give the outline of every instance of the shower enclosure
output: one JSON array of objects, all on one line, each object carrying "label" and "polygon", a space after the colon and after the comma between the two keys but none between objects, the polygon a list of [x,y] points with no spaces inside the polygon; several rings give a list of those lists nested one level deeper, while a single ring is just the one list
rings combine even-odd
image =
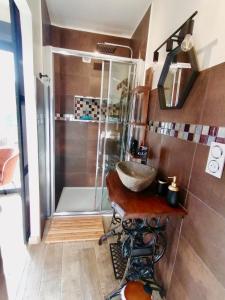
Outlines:
[{"label": "shower enclosure", "polygon": [[51,113],[53,122],[51,132],[52,147],[51,152],[51,208],[52,214],[60,215],[71,214],[91,214],[111,212],[111,208],[108,198],[105,182],[105,177],[110,170],[114,169],[117,162],[125,158],[127,145],[128,117],[131,96],[131,92],[135,84],[138,61],[124,58],[80,52],[56,48],[51,48],[52,60],[52,79],[51,88],[52,92],[51,103]]}]

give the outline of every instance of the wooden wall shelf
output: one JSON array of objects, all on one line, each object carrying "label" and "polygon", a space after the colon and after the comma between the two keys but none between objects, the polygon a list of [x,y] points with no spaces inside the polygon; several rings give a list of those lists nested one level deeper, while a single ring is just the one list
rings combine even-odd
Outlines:
[{"label": "wooden wall shelf", "polygon": [[144,93],[149,93],[150,92],[150,88],[147,86],[138,86],[133,89],[133,93],[139,93],[137,94]]}]

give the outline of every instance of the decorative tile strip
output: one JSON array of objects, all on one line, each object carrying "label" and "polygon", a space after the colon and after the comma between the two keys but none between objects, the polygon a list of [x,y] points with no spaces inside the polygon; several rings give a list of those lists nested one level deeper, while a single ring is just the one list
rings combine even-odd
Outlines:
[{"label": "decorative tile strip", "polygon": [[55,116],[55,120],[60,121],[71,121],[86,122],[90,122],[97,123],[100,121],[96,120],[88,120],[76,119],[74,115],[75,114],[64,114],[56,113]]},{"label": "decorative tile strip", "polygon": [[118,104],[112,104],[108,105],[107,103],[107,99],[103,99],[102,102],[101,109],[100,106],[100,98],[95,98],[79,96],[74,96],[74,113],[75,119],[83,119],[84,117],[88,118],[92,120],[98,120],[100,119],[100,115],[101,113],[101,118],[104,119],[106,118],[106,115],[111,116],[118,117],[120,113],[120,105]]},{"label": "decorative tile strip", "polygon": [[55,120],[71,121],[74,121],[75,119],[74,114],[64,114],[56,113],[55,116]]},{"label": "decorative tile strip", "polygon": [[150,121],[149,124],[149,130],[156,133],[166,135],[184,140],[196,143],[204,144],[210,146],[211,142],[217,142],[225,144],[225,127],[221,127],[205,125],[194,124],[178,123],[172,122]]}]

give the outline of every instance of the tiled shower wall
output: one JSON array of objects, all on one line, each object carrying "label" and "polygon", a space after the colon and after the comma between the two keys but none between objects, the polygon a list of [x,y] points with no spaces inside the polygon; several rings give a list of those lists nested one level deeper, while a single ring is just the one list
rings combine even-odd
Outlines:
[{"label": "tiled shower wall", "polygon": [[94,65],[96,61],[94,59],[90,64],[86,63],[83,63],[81,57],[67,56],[58,54],[54,54],[54,70],[55,102],[55,113],[64,114],[74,114],[74,96],[79,95],[95,97],[100,97],[101,75],[101,71],[95,69]]},{"label": "tiled shower wall", "polygon": [[[209,150],[207,143],[198,143],[180,138],[149,130],[147,136],[147,141],[151,150],[150,155],[152,165],[159,169],[159,173],[164,177],[176,175],[182,191],[181,193],[184,204],[188,210],[188,214],[184,220],[172,219],[168,228],[168,245],[166,254],[158,266],[158,273],[167,291],[167,300],[182,300],[190,299],[194,300],[209,299],[221,300],[225,298],[225,269],[224,265],[225,259],[225,172],[220,180],[205,173],[205,169]],[[166,122],[202,125],[214,127],[225,127],[225,62],[201,72],[190,93],[183,108],[179,110],[160,110],[158,99],[157,90],[152,91],[150,99],[150,106],[149,119],[158,122]]]},{"label": "tiled shower wall", "polygon": [[[96,161],[97,151],[98,123],[69,122],[71,115],[74,120],[74,95],[85,95],[95,97],[99,97],[100,93],[101,71],[94,69],[94,60],[89,64],[83,63],[81,58],[56,54],[55,53],[54,60],[55,110],[56,115],[55,128],[55,171],[56,206],[57,204],[63,187],[86,187],[95,185]],[[65,120],[61,120],[61,116],[65,116]]]},{"label": "tiled shower wall", "polygon": [[57,204],[63,187],[91,187],[95,186],[96,161],[97,153],[97,147],[98,125],[97,123],[85,122],[71,122],[56,120],[55,123],[55,165],[56,171],[55,176],[56,202]]}]

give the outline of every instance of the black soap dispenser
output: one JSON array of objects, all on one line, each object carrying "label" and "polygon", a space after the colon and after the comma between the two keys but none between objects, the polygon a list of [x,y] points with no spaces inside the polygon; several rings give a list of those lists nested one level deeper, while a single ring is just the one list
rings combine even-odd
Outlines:
[{"label": "black soap dispenser", "polygon": [[176,176],[172,176],[174,177],[169,177],[167,178],[171,178],[173,179],[171,185],[169,185],[168,190],[167,197],[167,201],[170,206],[174,207],[178,206],[179,198],[179,188],[176,183]]}]

